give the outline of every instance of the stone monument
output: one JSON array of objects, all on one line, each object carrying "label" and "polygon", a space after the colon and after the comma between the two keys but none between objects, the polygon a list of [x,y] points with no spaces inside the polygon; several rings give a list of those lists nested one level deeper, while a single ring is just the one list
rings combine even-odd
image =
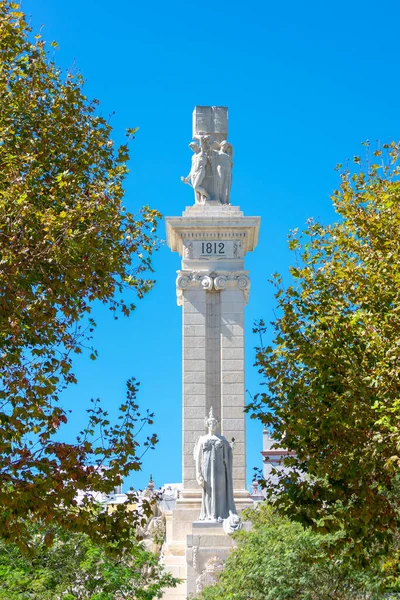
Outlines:
[{"label": "stone monument", "polygon": [[182,488],[174,510],[166,512],[166,541],[163,549],[165,566],[176,576],[185,580],[178,588],[165,591],[164,599],[186,599],[219,573],[232,547],[231,533],[242,526],[238,513],[251,503],[246,486],[246,475],[244,355],[244,307],[248,300],[250,280],[244,265],[244,255],[257,245],[260,217],[244,217],[239,207],[230,205],[230,191],[232,179],[233,151],[228,140],[228,112],[226,107],[196,106],[193,113],[193,140],[189,147],[194,151],[189,176],[180,178],[194,189],[194,204],[186,208],[181,217],[166,217],[167,245],[182,256],[181,269],[177,272],[176,287],[178,305],[182,307],[183,326],[182,471]]}]

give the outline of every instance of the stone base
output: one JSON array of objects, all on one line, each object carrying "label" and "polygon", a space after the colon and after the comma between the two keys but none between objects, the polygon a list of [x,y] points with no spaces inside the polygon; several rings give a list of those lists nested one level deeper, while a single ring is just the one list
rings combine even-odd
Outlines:
[{"label": "stone base", "polygon": [[[175,510],[165,512],[166,522],[166,540],[163,547],[163,557],[162,562],[165,568],[174,576],[184,580],[178,587],[165,590],[162,600],[186,600],[200,591],[204,586],[209,585],[217,578],[233,546],[233,539],[224,532],[222,523],[203,521],[198,521],[201,504],[201,492],[194,490],[184,490],[177,501]],[[236,508],[238,513],[245,508],[253,506],[248,490],[235,490],[234,495]]]},{"label": "stone base", "polygon": [[[184,580],[178,587],[165,590],[162,600],[186,600],[193,596],[206,586],[212,584],[218,577],[233,546],[233,539],[224,532],[222,523],[198,521],[188,522],[190,510],[184,511],[178,509],[173,511],[171,515],[167,515],[167,540],[164,545],[162,562],[167,570],[171,572],[173,576],[178,577]],[[184,536],[184,531],[190,531],[182,541],[174,540],[168,541],[168,530]]]},{"label": "stone base", "polygon": [[180,498],[175,509],[165,513],[166,521],[166,539],[162,551],[163,555],[162,562],[165,568],[175,577],[182,579],[184,582],[177,587],[165,590],[162,600],[187,600],[187,587],[186,583],[187,575],[186,550],[186,537],[192,533],[192,522],[198,518],[200,510],[200,502],[194,507],[190,507],[191,501],[186,502]]},{"label": "stone base", "polygon": [[222,523],[202,522],[194,522],[192,526],[192,534],[187,536],[186,563],[187,561],[187,580],[186,584],[187,598],[198,593],[206,586],[214,583],[217,579],[225,564],[227,558],[233,546],[233,541],[231,537],[226,534],[223,529]]}]

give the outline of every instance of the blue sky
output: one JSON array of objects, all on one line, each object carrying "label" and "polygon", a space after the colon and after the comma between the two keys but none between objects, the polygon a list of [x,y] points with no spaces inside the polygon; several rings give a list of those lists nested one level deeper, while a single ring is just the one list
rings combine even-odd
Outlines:
[{"label": "blue sky", "polygon": [[[398,36],[400,5],[396,1],[276,2],[265,1],[236,2],[133,1],[77,0],[24,0],[23,5],[35,32],[43,25],[42,36],[46,41],[58,40],[55,60],[64,70],[75,64],[86,80],[85,94],[99,99],[102,114],[110,117],[116,143],[124,143],[125,127],[140,127],[131,149],[130,173],[126,183],[126,206],[133,212],[146,203],[168,216],[179,215],[192,201],[192,191],[179,180],[190,170],[191,113],[195,105],[228,105],[230,134],[235,154],[231,201],[249,215],[262,216],[259,246],[245,261],[253,283],[246,313],[246,386],[251,394],[257,393],[260,380],[253,363],[256,338],[252,333],[253,322],[258,319],[272,320],[275,303],[269,276],[278,270],[288,282],[287,272],[291,259],[286,240],[289,229],[303,226],[310,216],[327,223],[335,219],[329,197],[339,180],[333,166],[362,151],[360,143],[367,139],[385,142],[399,139],[400,55]],[[134,375],[141,383],[140,404],[156,412],[155,429],[161,439],[156,450],[145,454],[142,472],[127,480],[126,486],[144,487],[151,472],[156,484],[181,481],[181,308],[175,304],[175,271],[180,267],[179,257],[164,246],[154,259],[156,287],[139,305],[132,317],[115,322],[104,308],[96,309],[97,330],[94,343],[100,353],[96,363],[80,356],[75,369],[80,382],[64,395],[65,406],[74,409],[65,434],[70,436],[83,426],[90,397],[100,397],[111,413],[123,401],[125,380]],[[261,465],[262,427],[257,422],[248,421],[248,482],[250,486],[252,467]],[[164,222],[159,233],[165,238]]]}]

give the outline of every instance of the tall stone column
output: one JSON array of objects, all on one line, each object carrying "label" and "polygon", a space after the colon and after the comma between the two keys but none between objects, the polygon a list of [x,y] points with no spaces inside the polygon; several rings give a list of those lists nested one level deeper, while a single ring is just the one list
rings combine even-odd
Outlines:
[{"label": "tall stone column", "polygon": [[167,241],[170,248],[182,256],[181,268],[178,272],[176,282],[178,304],[182,306],[183,318],[183,372],[182,427],[183,431],[182,474],[183,488],[180,501],[190,502],[192,506],[200,504],[201,490],[196,482],[193,455],[194,442],[205,432],[204,419],[212,406],[215,415],[220,421],[220,433],[233,444],[233,476],[235,499],[239,505],[249,497],[246,488],[246,464],[245,415],[243,411],[245,403],[244,355],[244,309],[248,299],[250,284],[248,272],[244,270],[244,255],[256,246],[259,223],[259,217],[245,217],[238,207],[208,202],[187,208],[181,217],[167,217]]},{"label": "tall stone column", "polygon": [[[164,593],[164,600],[184,600],[210,582],[224,563],[233,545],[231,537],[224,528],[227,514],[222,527],[221,518],[200,515],[202,491],[196,480],[196,471],[193,453],[196,441],[206,433],[204,420],[211,408],[220,425],[216,434],[222,434],[230,457],[229,442],[233,450],[232,468],[234,501],[237,512],[251,504],[246,482],[245,389],[244,356],[244,311],[249,295],[250,279],[244,265],[245,255],[257,245],[260,217],[245,217],[239,208],[230,204],[231,175],[233,150],[227,139],[227,109],[223,107],[199,107],[194,108],[193,118],[192,167],[188,177],[182,178],[185,183],[191,182],[194,193],[195,204],[187,208],[180,217],[166,217],[167,245],[181,256],[181,267],[176,276],[177,301],[182,308],[183,384],[182,407],[182,489],[174,510],[166,512],[166,541],[164,545],[164,565],[176,576],[184,580],[181,585]],[[222,493],[211,486],[213,494]],[[229,479],[225,462],[225,476]]]},{"label": "tall stone column", "polygon": [[[244,308],[248,293],[249,281],[247,276],[244,274],[239,276],[234,287],[226,289],[221,295],[221,325],[220,329],[221,343],[221,385],[222,407],[222,433],[227,439],[232,441],[234,457],[233,468],[233,484],[236,497],[241,490],[243,494],[246,489],[246,442],[244,405],[245,401],[244,341]],[[238,286],[241,282],[243,289]]]},{"label": "tall stone column", "polygon": [[177,281],[179,300],[182,305],[182,329],[183,333],[182,340],[182,384],[183,398],[182,429],[183,433],[182,446],[182,481],[184,490],[193,490],[195,494],[198,487],[196,481],[193,454],[194,445],[198,437],[198,432],[204,430],[204,414],[206,414],[207,402],[206,376],[207,372],[207,351],[206,347],[207,339],[207,298],[205,290],[199,287],[188,289],[184,292],[180,285],[185,285],[188,278],[184,275],[179,275]]}]

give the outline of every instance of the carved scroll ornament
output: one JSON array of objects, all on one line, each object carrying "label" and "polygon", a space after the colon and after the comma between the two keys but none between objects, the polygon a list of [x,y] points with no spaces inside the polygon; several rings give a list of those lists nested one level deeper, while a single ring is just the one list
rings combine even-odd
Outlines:
[{"label": "carved scroll ornament", "polygon": [[178,305],[182,305],[183,301],[183,292],[187,289],[203,289],[208,292],[217,291],[222,291],[226,289],[238,288],[244,292],[245,300],[247,304],[250,286],[250,280],[246,271],[242,271],[219,273],[210,273],[198,271],[192,271],[186,270],[184,271],[178,271],[178,275],[176,281],[177,297]]}]

